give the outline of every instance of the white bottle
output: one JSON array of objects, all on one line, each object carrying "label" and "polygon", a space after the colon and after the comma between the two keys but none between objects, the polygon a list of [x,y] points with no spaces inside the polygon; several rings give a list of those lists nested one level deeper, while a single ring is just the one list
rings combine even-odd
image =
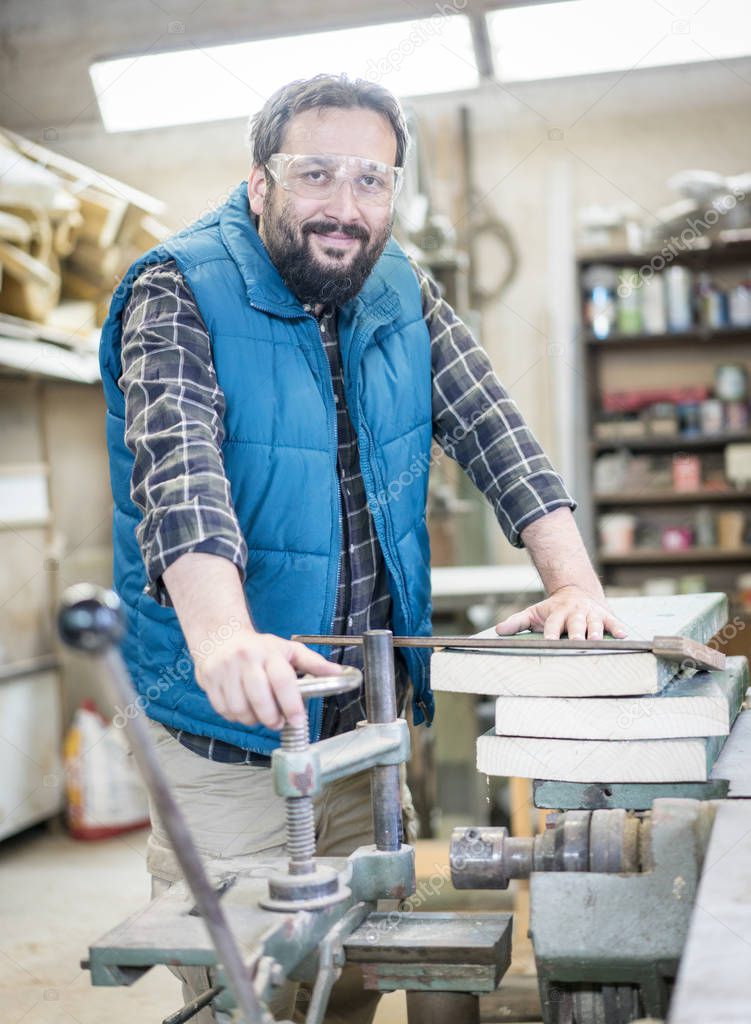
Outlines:
[{"label": "white bottle", "polygon": [[690,331],[693,325],[691,295],[692,297],[692,276],[689,270],[681,266],[671,266],[665,270],[663,275],[665,280],[668,329],[672,331]]},{"label": "white bottle", "polygon": [[642,317],[644,331],[649,334],[661,334],[666,332],[667,326],[665,292],[662,274],[655,274],[650,278],[644,279],[642,287]]}]

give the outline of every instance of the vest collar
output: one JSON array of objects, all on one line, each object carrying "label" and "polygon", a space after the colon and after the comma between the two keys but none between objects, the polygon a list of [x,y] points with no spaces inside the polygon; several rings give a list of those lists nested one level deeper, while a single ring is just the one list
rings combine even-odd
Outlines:
[{"label": "vest collar", "polygon": [[[222,239],[244,280],[249,302],[265,311],[284,317],[308,315],[299,300],[289,289],[280,275],[258,233],[249,206],[246,180],[237,186],[220,212],[219,226]],[[359,326],[367,322],[372,328],[397,319],[400,309],[400,301],[397,293],[379,270],[383,255],[366,280],[360,293],[342,307],[340,313],[346,321]],[[392,239],[388,242],[385,253],[399,248]]]}]

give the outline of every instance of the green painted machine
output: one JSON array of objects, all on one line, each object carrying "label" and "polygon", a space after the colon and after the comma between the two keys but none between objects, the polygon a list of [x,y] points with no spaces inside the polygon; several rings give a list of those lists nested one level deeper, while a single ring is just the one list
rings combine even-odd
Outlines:
[{"label": "green painted machine", "polygon": [[[349,734],[309,745],[306,728],[286,727],[271,764],[276,790],[287,802],[287,859],[241,858],[204,865],[162,775],[145,721],[136,715],[126,725],[133,752],[166,829],[185,878],[93,944],[86,962],[94,985],[131,985],[155,965],[204,965],[211,969],[212,987],[163,1023],[182,1024],[208,1005],[220,1024],[270,1024],[269,1003],[288,981],[304,983],[310,992],[305,1024],[321,1024],[332,987],[346,964],[358,964],[369,989],[406,991],[409,1024],[471,1024],[479,1021],[479,995],[496,991],[511,961],[511,915],[503,913],[455,914],[415,912],[398,908],[415,890],[414,850],[402,842],[398,770],[409,755],[409,731],[396,716],[392,635],[386,630],[364,634],[366,722],[360,724],[355,744]],[[751,1017],[746,989],[751,941],[751,711],[741,712],[708,784],[682,786],[576,785],[538,781],[534,789],[537,806],[554,808],[543,834],[530,838],[510,837],[506,830],[481,827],[455,829],[451,847],[452,880],[457,889],[506,888],[512,879],[530,879],[530,919],[544,1024],[629,1024],[646,1016],[676,1024],[746,1024]],[[327,782],[367,769],[372,773],[375,843],[342,859],[315,856],[313,798]],[[94,655],[123,706],[134,699],[132,685],[116,646],[123,628],[118,601],[112,593],[80,584],[66,593],[59,620],[64,641]],[[307,698],[360,687],[361,673],[349,669],[343,675],[300,681]]]},{"label": "green painted machine", "polygon": [[[410,756],[408,724],[396,716],[392,635],[387,630],[365,633],[365,697],[370,719],[359,726],[356,744],[348,734],[309,745],[307,728],[284,727],[281,748],[273,753],[272,769],[276,791],[286,800],[287,860],[250,857],[204,865],[162,774],[146,724],[140,715],[128,719],[126,728],[133,752],[165,827],[185,879],[91,945],[87,962],[93,985],[131,985],[155,965],[203,965],[213,969],[214,986],[171,1016],[165,1024],[183,1024],[209,1004],[218,1021],[267,1024],[273,1020],[268,1004],[287,981],[303,982],[310,988],[305,1024],[322,1022],[330,993],[345,963],[358,963],[368,988],[383,991],[406,990],[410,1024],[479,1021],[478,994],[494,991],[511,963],[511,914],[451,914],[449,928],[444,914],[406,912],[393,908],[415,891],[414,850],[402,842],[399,765]],[[124,707],[136,696],[117,646],[123,627],[119,602],[115,594],[83,584],[66,592],[60,614],[60,632],[66,643],[99,659],[103,674]],[[313,798],[327,782],[367,769],[371,770],[375,844],[357,850],[347,858],[316,858]],[[339,675],[300,682],[304,698],[360,688],[362,673],[352,668]]]},{"label": "green painted machine", "polygon": [[[532,838],[511,837],[504,828],[455,828],[451,846],[452,881],[457,889],[506,888],[512,878],[530,879],[530,936],[533,943],[544,1024],[624,1024],[644,1018],[687,1024],[740,1024],[751,1019],[751,1003],[725,1017],[723,984],[734,992],[734,971],[747,977],[751,936],[751,866],[747,852],[751,843],[751,711],[741,711],[711,777],[706,783],[664,784],[577,784],[537,780],[533,789],[536,807],[559,808],[547,816],[545,832]],[[701,930],[704,915],[714,913],[701,897],[701,887],[716,885],[711,843],[732,895],[713,897],[723,909],[727,899],[746,908],[746,928],[720,929],[719,937],[728,954],[706,989],[715,995],[711,1010],[692,1017],[687,996],[672,1000],[677,983],[686,993],[696,981],[684,954],[688,948],[700,962],[702,953],[686,945],[693,928]],[[733,658],[732,663],[748,686],[748,666],[744,658]],[[740,931],[748,939],[738,943]]]}]

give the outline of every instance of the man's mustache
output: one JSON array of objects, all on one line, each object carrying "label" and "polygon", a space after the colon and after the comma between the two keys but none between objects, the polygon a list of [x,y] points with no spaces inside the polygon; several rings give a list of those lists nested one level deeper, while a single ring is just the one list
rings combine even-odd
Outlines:
[{"label": "man's mustache", "polygon": [[321,234],[340,233],[352,238],[358,239],[367,243],[370,237],[369,233],[364,227],[357,225],[343,225],[333,221],[319,221],[317,222],[308,222],[302,226],[302,231],[303,235],[314,233]]}]

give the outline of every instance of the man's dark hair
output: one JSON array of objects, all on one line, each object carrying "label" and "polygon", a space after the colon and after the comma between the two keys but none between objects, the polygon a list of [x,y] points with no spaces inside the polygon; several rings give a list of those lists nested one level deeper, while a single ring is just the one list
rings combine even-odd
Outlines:
[{"label": "man's dark hair", "polygon": [[310,109],[323,108],[338,108],[343,109],[362,108],[372,110],[386,117],[390,123],[396,137],[396,166],[403,166],[409,143],[407,124],[401,106],[395,96],[380,85],[361,79],[349,80],[346,75],[331,75],[321,74],[309,79],[294,81],[276,91],[250,120],[250,140],[254,165],[264,166],[273,153],[279,152],[288,122],[297,114]]}]

